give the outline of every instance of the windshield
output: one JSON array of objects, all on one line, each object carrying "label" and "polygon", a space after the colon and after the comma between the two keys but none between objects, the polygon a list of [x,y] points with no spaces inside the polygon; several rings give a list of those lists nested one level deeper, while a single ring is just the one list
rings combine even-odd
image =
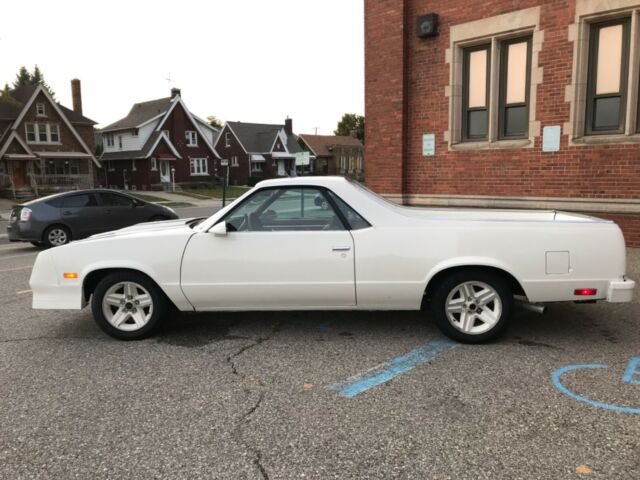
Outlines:
[{"label": "windshield", "polygon": [[384,206],[396,208],[400,206],[389,200],[381,195],[374,192],[361,183],[355,180],[348,178],[349,182],[371,198],[371,199]]}]

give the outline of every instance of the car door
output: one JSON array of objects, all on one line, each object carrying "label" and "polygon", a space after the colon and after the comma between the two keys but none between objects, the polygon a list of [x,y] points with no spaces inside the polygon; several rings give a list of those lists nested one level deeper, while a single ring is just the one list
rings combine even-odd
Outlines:
[{"label": "car door", "polygon": [[353,238],[331,204],[320,206],[314,200],[319,195],[325,195],[320,189],[306,187],[262,188],[248,198],[225,217],[228,233],[224,236],[217,236],[209,232],[198,233],[193,236],[186,248],[182,263],[181,284],[184,293],[197,310],[236,309],[270,309],[343,307],[356,306]]},{"label": "car door", "polygon": [[61,199],[61,206],[60,211],[61,221],[71,228],[73,239],[83,238],[100,232],[104,219],[103,212],[94,193],[84,192],[83,193],[71,194]]},{"label": "car door", "polygon": [[138,211],[136,210],[134,200],[130,197],[113,192],[100,192],[100,196],[106,213],[106,220],[104,231],[115,230],[140,223],[144,221],[137,218]]}]

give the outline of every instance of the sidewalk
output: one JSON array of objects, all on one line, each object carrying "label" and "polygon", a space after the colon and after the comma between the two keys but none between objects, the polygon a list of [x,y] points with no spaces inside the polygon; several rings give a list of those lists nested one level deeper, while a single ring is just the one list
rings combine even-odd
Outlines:
[{"label": "sidewalk", "polygon": [[217,198],[205,199],[200,199],[193,197],[176,193],[161,191],[128,191],[124,193],[134,194],[137,193],[146,194],[165,199],[168,202],[180,202],[189,203],[193,206],[204,206],[208,207],[213,206],[222,206],[222,200]]}]

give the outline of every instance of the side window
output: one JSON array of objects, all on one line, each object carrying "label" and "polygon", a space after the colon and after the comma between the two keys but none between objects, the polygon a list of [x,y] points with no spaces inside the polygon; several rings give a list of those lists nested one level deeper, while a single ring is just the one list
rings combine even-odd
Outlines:
[{"label": "side window", "polygon": [[344,230],[344,225],[322,192],[315,188],[300,187],[296,188],[269,189],[258,192],[235,209],[226,219],[230,231],[321,231]]},{"label": "side window", "polygon": [[74,208],[93,207],[98,206],[94,195],[90,194],[77,194],[79,195],[74,195],[64,198],[63,207],[66,208]]},{"label": "side window", "polygon": [[128,197],[121,195],[110,193],[101,193],[100,195],[105,206],[118,207],[129,207],[133,206],[133,200]]},{"label": "side window", "polygon": [[331,198],[337,206],[341,213],[346,218],[351,230],[357,230],[367,228],[371,226],[368,222],[347,204],[339,197],[332,192],[330,190],[328,193]]}]

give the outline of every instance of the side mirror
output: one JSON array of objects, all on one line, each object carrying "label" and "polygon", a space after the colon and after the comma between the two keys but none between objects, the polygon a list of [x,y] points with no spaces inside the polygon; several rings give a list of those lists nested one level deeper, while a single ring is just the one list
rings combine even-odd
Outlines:
[{"label": "side mirror", "polygon": [[210,230],[210,232],[217,236],[226,236],[227,234],[227,229],[226,222],[222,221],[213,226]]}]

